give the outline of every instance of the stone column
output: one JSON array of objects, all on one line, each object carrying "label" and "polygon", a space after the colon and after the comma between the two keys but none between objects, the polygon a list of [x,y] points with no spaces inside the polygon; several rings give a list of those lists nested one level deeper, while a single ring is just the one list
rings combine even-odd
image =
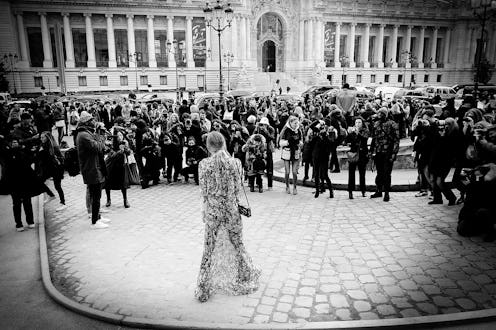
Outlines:
[{"label": "stone column", "polygon": [[306,60],[308,61],[312,61],[314,58],[314,46],[313,39],[314,33],[313,26],[314,26],[312,17],[308,21],[308,31],[307,29],[308,47],[307,57]]},{"label": "stone column", "polygon": [[17,66],[21,67],[25,67],[29,66],[28,61],[29,61],[27,45],[23,19],[23,13],[21,12],[16,12],[17,22],[17,27],[19,39],[20,53],[20,58],[18,63]]},{"label": "stone column", "polygon": [[350,68],[352,68],[356,67],[355,58],[354,60],[355,50],[355,37],[356,23],[352,22],[351,24],[350,22],[350,29],[349,40],[350,38],[349,47],[349,60]]},{"label": "stone column", "polygon": [[299,22],[299,31],[298,50],[298,60],[300,61],[304,61],[305,49],[305,20],[301,19]]},{"label": "stone column", "polygon": [[113,25],[113,14],[105,14],[106,19],[107,23],[107,37],[108,49],[109,59],[108,64],[109,68],[113,68],[117,67],[116,57],[115,40]]},{"label": "stone column", "polygon": [[411,42],[412,26],[408,24],[407,29],[406,39],[405,52],[406,52],[405,65],[406,68],[411,68],[411,63],[409,60],[411,59],[411,55],[413,54],[410,54],[411,50]]},{"label": "stone column", "polygon": [[437,66],[436,60],[437,46],[438,28],[439,27],[434,27],[433,32],[431,44],[432,44],[431,51],[431,68],[436,68]]},{"label": "stone column", "polygon": [[187,67],[190,68],[194,68],[195,66],[193,55],[193,51],[192,28],[192,21],[193,17],[191,16],[187,16],[186,19],[186,55]]},{"label": "stone column", "polygon": [[95,48],[93,31],[92,27],[91,14],[89,13],[85,13],[84,16],[85,16],[86,34],[87,53],[88,55],[87,67],[92,68],[96,67],[96,63]]},{"label": "stone column", "polygon": [[[241,58],[242,60],[246,60],[247,58],[246,41],[247,37],[246,18],[244,16],[240,16],[240,39],[241,43],[240,46],[241,54]],[[213,52],[213,48],[212,46],[212,50]],[[244,40],[244,45],[243,43]]]},{"label": "stone column", "polygon": [[446,30],[446,32],[444,46],[443,63],[445,68],[447,68],[449,65],[450,45],[451,41],[451,29],[449,26]]},{"label": "stone column", "polygon": [[320,37],[319,22],[318,18],[314,18],[313,21],[314,21],[313,26],[313,45],[314,51],[312,52],[313,56],[312,56],[314,60],[320,63],[321,62],[320,55],[320,48],[321,46],[320,41]]},{"label": "stone column", "polygon": [[154,24],[154,15],[147,15],[147,31],[148,55],[149,67],[152,68],[156,68],[157,66],[156,56],[155,51],[155,45]]},{"label": "stone column", "polygon": [[342,22],[338,22],[336,23],[335,24],[335,43],[334,60],[334,66],[337,67],[341,67],[340,58],[340,40],[341,32],[340,30]]},{"label": "stone column", "polygon": [[247,60],[252,60],[251,47],[251,20],[248,16],[245,18],[246,24],[246,56]]},{"label": "stone column", "polygon": [[383,55],[384,36],[384,32],[385,24],[380,24],[379,27],[379,33],[377,45],[377,58],[378,68],[384,68]]},{"label": "stone column", "polygon": [[70,17],[69,13],[62,13],[63,21],[64,36],[65,42],[66,61],[65,64],[66,68],[74,68],[75,66],[74,51],[72,33],[70,23]]},{"label": "stone column", "polygon": [[135,43],[134,22],[134,15],[130,14],[126,14],[127,20],[127,29],[128,45],[129,63],[129,67],[136,67],[137,62],[136,60],[135,47]]},{"label": "stone column", "polygon": [[363,49],[363,58],[364,68],[370,68],[369,55],[369,50],[370,34],[370,30],[371,24],[370,23],[366,23],[365,26],[364,38]]},{"label": "stone column", "polygon": [[392,50],[391,54],[392,58],[392,66],[393,68],[397,68],[398,67],[398,63],[397,62],[396,57],[398,50],[398,42],[397,44],[398,38],[398,31],[399,25],[394,25],[393,29],[392,44]]},{"label": "stone column", "polygon": [[48,28],[46,16],[46,12],[39,12],[41,25],[41,33],[42,37],[43,53],[44,57],[43,66],[45,68],[52,68],[53,66],[50,36]]},{"label": "stone column", "polygon": [[425,28],[426,27],[422,26],[420,28],[419,40],[418,55],[417,54],[418,62],[418,67],[420,68],[424,68],[423,58],[424,44],[425,32]]},{"label": "stone column", "polygon": [[[172,53],[176,50],[173,49],[174,33],[173,35],[174,29],[173,24],[174,16],[167,16],[167,43],[171,43],[171,52],[168,53],[168,67],[172,68],[176,67],[175,55]],[[210,28],[207,28],[207,35],[209,32]]]},{"label": "stone column", "polygon": [[325,41],[325,35],[324,37],[325,32],[324,29],[325,29],[323,20],[322,19],[318,19],[317,26],[318,26],[317,31],[318,39],[318,48],[317,59],[318,63],[324,66],[325,67],[324,51]]},{"label": "stone column", "polygon": [[492,41],[491,46],[488,51],[487,55],[490,62],[494,63],[494,62],[496,58],[496,35],[495,26],[492,26],[492,30],[489,31],[492,31],[488,34],[492,36]]}]

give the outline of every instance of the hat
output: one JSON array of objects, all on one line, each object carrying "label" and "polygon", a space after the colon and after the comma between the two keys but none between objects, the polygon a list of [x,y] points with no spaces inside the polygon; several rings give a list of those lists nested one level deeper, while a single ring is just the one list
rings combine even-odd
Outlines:
[{"label": "hat", "polygon": [[255,123],[256,121],[256,116],[252,115],[250,115],[247,119],[248,123]]},{"label": "hat", "polygon": [[261,124],[268,125],[269,125],[269,121],[267,117],[262,117],[259,123]]},{"label": "hat", "polygon": [[388,112],[387,108],[383,107],[378,110],[378,114],[382,114],[381,113],[385,116],[383,117],[386,117],[388,116]]},{"label": "hat", "polygon": [[90,113],[86,111],[82,111],[80,117],[79,122],[81,123],[85,123],[93,119],[93,117]]}]

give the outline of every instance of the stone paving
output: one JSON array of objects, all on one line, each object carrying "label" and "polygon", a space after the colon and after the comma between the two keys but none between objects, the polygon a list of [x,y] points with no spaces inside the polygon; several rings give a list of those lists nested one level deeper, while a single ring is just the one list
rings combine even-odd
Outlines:
[{"label": "stone paving", "polygon": [[52,281],[62,293],[80,303],[107,312],[137,317],[240,324],[274,322],[279,323],[412,317],[492,308],[496,307],[496,243],[483,243],[482,238],[463,238],[456,234],[457,216],[460,206],[426,205],[427,199],[412,197],[412,193],[392,193],[391,203],[359,197],[349,201],[346,192],[338,191],[334,200],[323,196],[314,200],[311,188],[300,187],[298,196],[285,194],[281,183],[275,183],[274,190],[262,193],[248,193],[254,216],[244,220],[244,241],[253,260],[262,270],[261,285],[258,291],[247,296],[214,295],[208,302],[201,304],[193,297],[203,245],[203,225],[201,217],[198,187],[192,184],[160,185],[143,190],[135,186],[129,191],[131,208],[124,209],[119,191],[112,191],[113,203],[107,216],[113,220],[108,230],[91,230],[84,204],[85,188],[79,176],[63,180],[69,207],[64,211],[55,213],[56,200],[47,204],[45,210]]}]

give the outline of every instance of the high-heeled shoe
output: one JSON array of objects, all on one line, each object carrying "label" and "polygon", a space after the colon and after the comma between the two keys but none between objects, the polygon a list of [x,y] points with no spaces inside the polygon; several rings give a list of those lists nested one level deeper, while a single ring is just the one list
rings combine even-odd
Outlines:
[{"label": "high-heeled shoe", "polygon": [[354,199],[353,194],[354,193],[350,191],[349,194],[349,199]]},{"label": "high-heeled shoe", "polygon": [[286,192],[287,194],[291,194],[290,188],[288,185],[286,188]]},{"label": "high-heeled shoe", "polygon": [[109,207],[111,206],[111,200],[109,200],[111,199],[107,200],[106,205],[104,206]]},{"label": "high-heeled shoe", "polygon": [[130,205],[127,200],[124,200],[124,207],[126,208],[130,208]]},{"label": "high-heeled shoe", "polygon": [[334,198],[334,195],[333,190],[330,190],[330,193],[329,198]]}]

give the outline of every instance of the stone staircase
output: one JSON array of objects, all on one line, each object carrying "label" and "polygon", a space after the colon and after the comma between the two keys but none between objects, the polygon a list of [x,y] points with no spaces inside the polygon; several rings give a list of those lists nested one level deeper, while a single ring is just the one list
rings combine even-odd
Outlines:
[{"label": "stone staircase", "polygon": [[253,77],[251,88],[256,91],[270,91],[277,80],[280,80],[280,85],[283,89],[284,94],[288,85],[291,89],[290,93],[294,93],[299,94],[308,88],[304,83],[299,81],[293,77],[289,73],[283,72],[254,72]]}]

